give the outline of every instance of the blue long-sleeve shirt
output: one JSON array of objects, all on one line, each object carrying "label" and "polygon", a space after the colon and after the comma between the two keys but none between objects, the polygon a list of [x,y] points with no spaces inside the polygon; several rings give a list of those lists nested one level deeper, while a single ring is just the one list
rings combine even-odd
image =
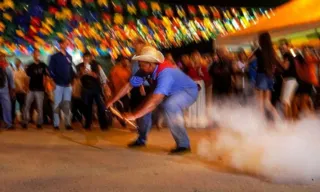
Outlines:
[{"label": "blue long-sleeve shirt", "polygon": [[[188,89],[196,89],[198,88],[196,83],[189,77],[178,68],[166,68],[161,71],[157,74],[159,66],[158,64],[155,70],[151,76],[152,79],[155,83],[155,89],[153,93],[156,94],[162,94],[168,96],[174,95],[175,94],[183,90]],[[142,85],[145,80],[148,76],[146,77],[144,72],[140,71],[139,71],[134,74],[130,80],[130,84],[134,87],[138,87]]]},{"label": "blue long-sleeve shirt", "polygon": [[6,67],[5,71],[7,75],[7,80],[5,84],[5,87],[4,87],[0,89],[0,93],[4,93],[9,92],[9,86],[12,89],[16,88],[15,87],[13,73],[12,69],[10,67]]},{"label": "blue long-sleeve shirt", "polygon": [[[134,63],[133,61],[131,67],[132,65],[132,72],[131,70],[132,74],[136,74],[139,70],[140,69],[139,64],[139,62],[138,61],[134,61]],[[150,84],[146,81],[144,81],[142,85],[146,86],[150,86]]]},{"label": "blue long-sleeve shirt", "polygon": [[56,84],[60,86],[69,86],[74,78],[75,72],[72,65],[72,58],[67,52],[66,55],[65,55],[60,52],[57,53],[51,56],[49,63],[49,71],[50,75]]}]

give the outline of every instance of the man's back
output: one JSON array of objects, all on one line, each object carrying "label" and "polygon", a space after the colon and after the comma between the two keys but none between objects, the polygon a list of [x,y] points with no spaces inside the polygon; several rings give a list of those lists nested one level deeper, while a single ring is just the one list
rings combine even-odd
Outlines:
[{"label": "man's back", "polygon": [[157,85],[155,90],[154,93],[158,93],[162,94],[167,95],[167,96],[172,95],[180,91],[187,89],[193,89],[197,88],[197,86],[195,82],[178,68],[167,68],[160,72],[156,78]]}]

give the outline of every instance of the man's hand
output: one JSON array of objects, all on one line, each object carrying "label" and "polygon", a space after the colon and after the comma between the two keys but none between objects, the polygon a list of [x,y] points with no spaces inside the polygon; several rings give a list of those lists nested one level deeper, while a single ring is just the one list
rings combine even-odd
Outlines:
[{"label": "man's hand", "polygon": [[123,116],[125,118],[128,120],[133,121],[137,119],[134,114],[130,113],[124,113]]},{"label": "man's hand", "polygon": [[112,94],[110,87],[108,85],[104,85],[104,93],[107,98],[109,98],[113,95]]},{"label": "man's hand", "polygon": [[112,106],[114,102],[110,100],[106,102],[106,108],[108,108]]},{"label": "man's hand", "polygon": [[142,84],[140,87],[140,93],[142,96],[146,96],[146,92],[144,86]]}]

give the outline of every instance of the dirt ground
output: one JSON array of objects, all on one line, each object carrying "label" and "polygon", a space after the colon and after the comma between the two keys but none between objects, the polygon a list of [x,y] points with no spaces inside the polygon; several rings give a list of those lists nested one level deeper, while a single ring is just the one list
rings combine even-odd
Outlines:
[{"label": "dirt ground", "polygon": [[0,132],[0,192],[7,192],[98,192],[106,191],[119,192],[162,192],[241,192],[256,192],[261,191],[280,192],[320,191],[320,182],[315,182],[310,185],[282,185],[265,182],[258,178],[235,172],[216,163],[206,161],[197,155],[197,145],[201,139],[210,137],[215,133],[208,130],[188,130],[192,145],[192,153],[182,156],[174,156],[168,155],[168,151],[175,145],[168,129],[159,130],[155,129],[151,131],[147,147],[139,150],[126,148],[126,144],[135,138],[137,134],[119,129],[112,129],[106,132],[96,130],[92,132],[85,132],[79,128],[70,132],[65,131],[54,132],[50,127],[40,131],[32,128],[26,131],[21,130]]}]

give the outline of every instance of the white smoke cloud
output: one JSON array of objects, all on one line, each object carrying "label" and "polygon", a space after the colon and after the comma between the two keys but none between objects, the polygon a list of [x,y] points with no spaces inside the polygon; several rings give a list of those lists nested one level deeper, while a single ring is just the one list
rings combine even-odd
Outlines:
[{"label": "white smoke cloud", "polygon": [[198,151],[199,155],[212,161],[218,161],[239,171],[259,176],[270,181],[285,183],[291,182],[298,183],[307,183],[320,178],[320,120],[310,117],[294,123],[286,122],[278,122],[276,123],[268,122],[264,115],[257,109],[257,105],[249,106],[242,106],[234,103],[226,102],[222,105],[216,106],[209,111],[212,111],[211,119],[219,124],[219,129],[213,134],[211,139],[203,139],[198,146]]}]

